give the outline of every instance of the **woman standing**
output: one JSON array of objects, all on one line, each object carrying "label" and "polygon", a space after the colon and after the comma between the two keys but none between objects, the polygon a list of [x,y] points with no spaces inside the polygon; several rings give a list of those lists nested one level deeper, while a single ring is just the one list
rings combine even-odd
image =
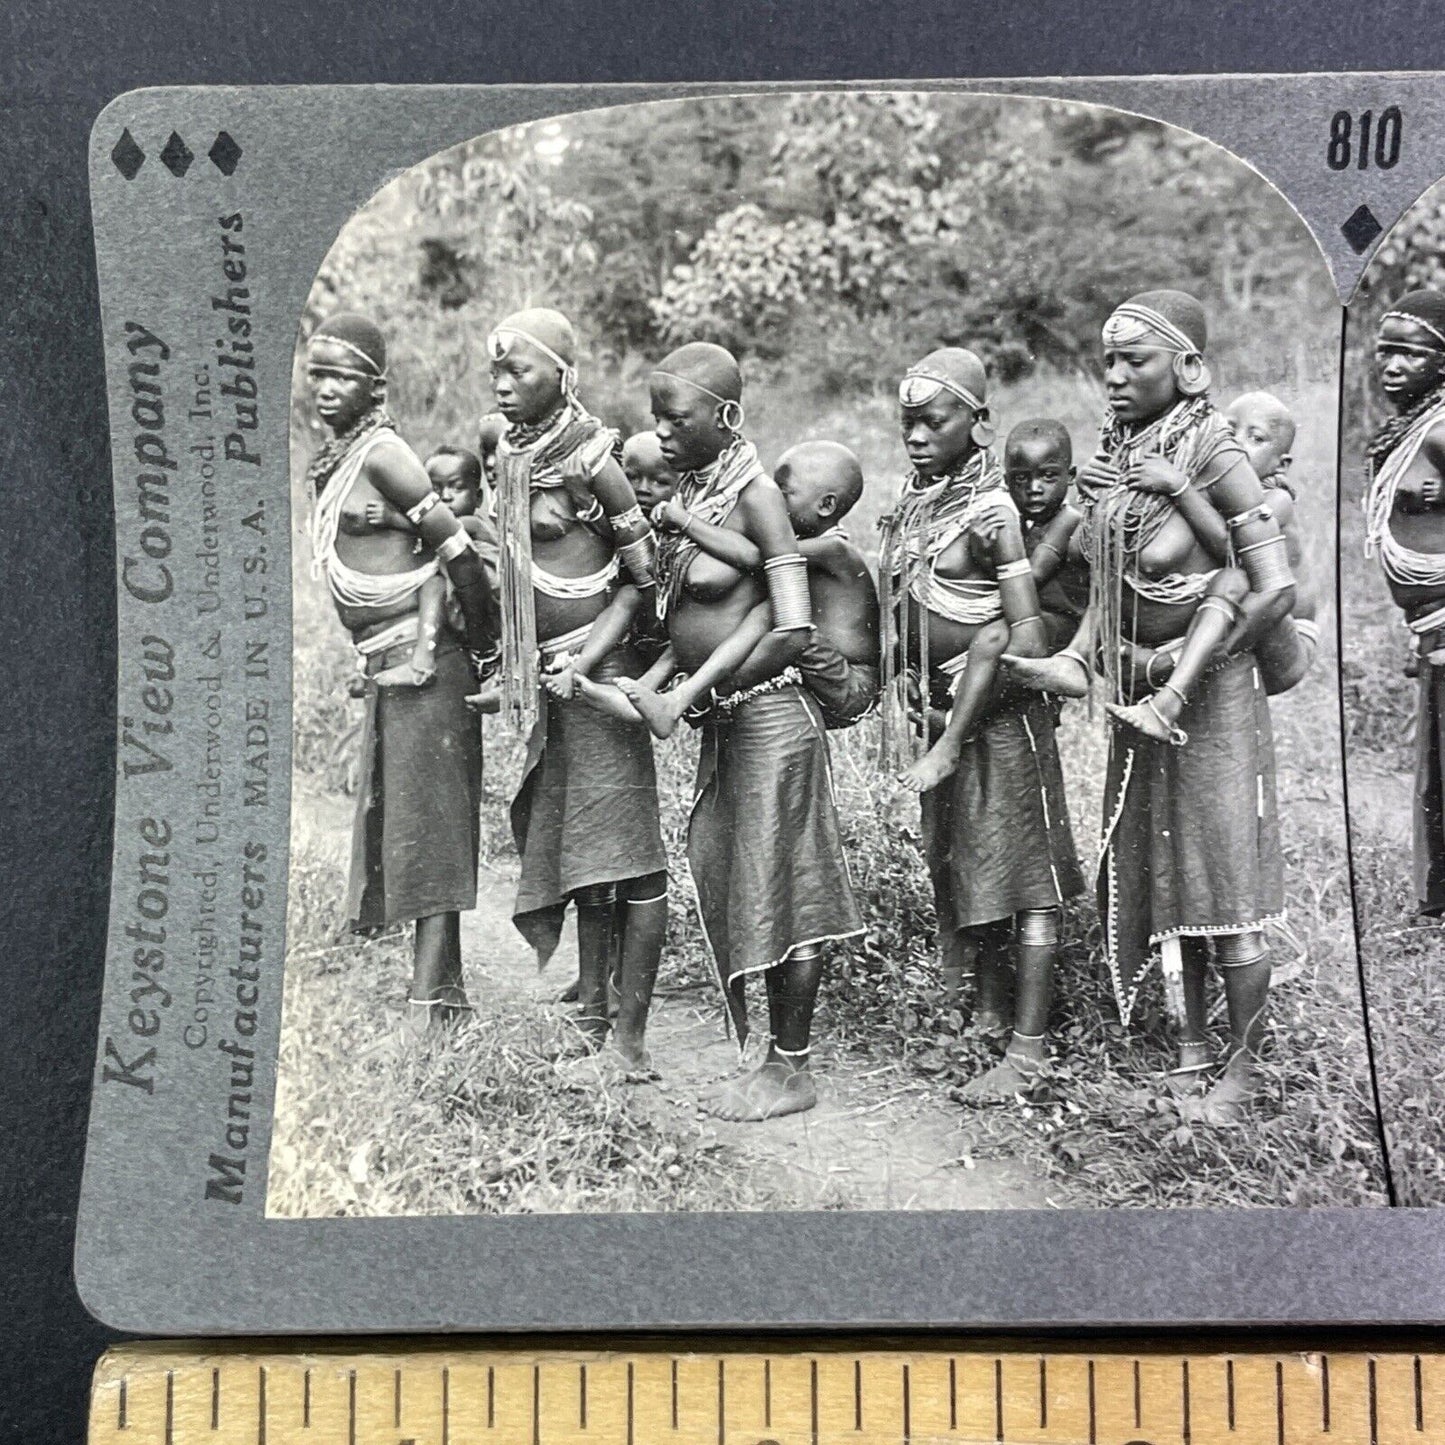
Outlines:
[{"label": "woman standing", "polygon": [[[1206,316],[1198,301],[1181,291],[1140,292],[1116,309],[1102,329],[1108,407],[1098,452],[1077,478],[1085,512],[1073,543],[1091,570],[1090,608],[1072,646],[1049,659],[1008,661],[1019,678],[1064,694],[1083,694],[1092,658],[1102,670],[1111,718],[1098,893],[1106,952],[1121,1013],[1126,1022],[1153,951],[1159,950],[1168,987],[1182,993],[1179,1059],[1168,1081],[1175,1094],[1197,1093],[1210,1066],[1205,988],[1210,945],[1223,976],[1231,1038],[1227,1066],[1204,1100],[1193,1100],[1189,1111],[1204,1122],[1234,1122],[1255,1095],[1271,973],[1263,926],[1283,916],[1283,878],[1276,805],[1274,743],[1265,691],[1251,647],[1293,605],[1294,589],[1284,538],[1240,443],[1207,395]],[[1225,520],[1237,569],[1219,569],[1187,519],[1181,500],[1192,490]],[[1132,721],[1130,705],[1147,694],[1156,701],[1160,736],[1145,735]],[[1204,612],[1215,641],[1181,652],[1191,621]]]},{"label": "woman standing", "polygon": [[[347,913],[350,929],[361,932],[409,919],[416,922],[409,1022],[421,1034],[443,1025],[469,1007],[462,981],[458,914],[475,906],[482,758],[477,720],[465,703],[472,679],[467,652],[486,652],[497,634],[497,611],[483,562],[457,520],[435,493],[425,471],[385,410],[387,347],[378,326],[364,316],[342,312],[321,323],[307,345],[307,374],[318,416],[332,435],[308,468],[314,566],[327,582],[340,620],[349,632],[367,680],[361,781],[354,826]],[[435,676],[420,686],[378,686],[378,675],[411,662],[421,629],[421,589],[444,567],[465,621],[465,638],[441,619],[435,641]],[[372,521],[379,501],[407,515],[414,533]]]}]

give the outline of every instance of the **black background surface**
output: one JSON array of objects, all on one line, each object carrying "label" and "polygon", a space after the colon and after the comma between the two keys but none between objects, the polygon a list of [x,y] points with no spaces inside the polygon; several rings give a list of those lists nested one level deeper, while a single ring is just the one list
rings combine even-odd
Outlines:
[{"label": "black background surface", "polygon": [[0,503],[4,718],[0,728],[0,1129],[0,1215],[4,1253],[0,1291],[0,1440],[81,1442],[90,1368],[111,1335],[84,1315],[71,1283],[71,1250],[102,969],[109,863],[115,667],[113,542],[109,466],[86,166],[88,129],[105,102],[128,89],[157,84],[845,79],[1445,67],[1445,37],[1437,0],[1362,5],[1328,0],[1171,4],[1156,0],[961,0],[955,4],[845,0],[758,4],[750,0],[535,0],[531,5],[395,3],[391,0],[290,4],[253,13],[212,0],[151,0],[118,6],[0,0]]}]

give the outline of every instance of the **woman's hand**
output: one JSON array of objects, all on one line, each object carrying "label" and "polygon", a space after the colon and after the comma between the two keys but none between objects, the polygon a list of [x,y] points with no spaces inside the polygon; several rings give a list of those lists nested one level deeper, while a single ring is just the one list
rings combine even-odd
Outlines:
[{"label": "woman's hand", "polygon": [[1118,470],[1107,457],[1100,453],[1095,455],[1080,468],[1075,478],[1075,485],[1082,499],[1090,503],[1117,484],[1119,477]]},{"label": "woman's hand", "polygon": [[1189,484],[1189,479],[1184,472],[1163,456],[1155,455],[1142,458],[1131,471],[1127,479],[1128,486],[1133,490],[1172,497],[1180,494]]},{"label": "woman's hand", "polygon": [[379,498],[371,498],[364,505],[364,517],[367,524],[371,527],[378,530],[387,527],[390,523],[388,514],[392,510],[385,501]]},{"label": "woman's hand", "polygon": [[675,496],[656,505],[653,509],[651,519],[654,527],[664,530],[684,532],[692,514]]}]

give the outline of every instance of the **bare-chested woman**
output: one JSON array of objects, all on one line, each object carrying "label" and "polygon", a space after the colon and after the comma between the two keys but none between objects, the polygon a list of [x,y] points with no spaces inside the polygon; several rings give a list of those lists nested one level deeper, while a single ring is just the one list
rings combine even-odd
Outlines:
[{"label": "bare-chested woman", "polygon": [[[1205,1099],[1189,1099],[1190,1112],[1207,1123],[1238,1120],[1256,1091],[1271,971],[1263,926],[1283,915],[1283,880],[1276,807],[1273,737],[1265,689],[1251,649],[1256,639],[1289,614],[1295,594],[1284,537],[1242,447],[1207,395],[1206,316],[1195,298],[1175,290],[1139,293],[1117,309],[1103,328],[1105,383],[1110,404],[1097,453],[1077,478],[1086,513],[1071,543],[1091,569],[1091,605],[1073,645],[1049,659],[1004,659],[1017,677],[1057,693],[1083,695],[1096,645],[1112,716],[1098,897],[1107,953],[1121,1014],[1127,1021],[1153,949],[1161,952],[1167,981],[1183,993],[1179,1059],[1169,1084],[1179,1095],[1198,1092],[1209,1064],[1205,987],[1209,944],[1224,975],[1231,1039],[1228,1065]],[[1128,719],[1128,708],[1155,686],[1151,671],[1202,608],[1220,613],[1222,643],[1202,652],[1207,665],[1187,679],[1177,668],[1158,688],[1171,698],[1162,740],[1147,736]],[[1203,494],[1227,524],[1240,569],[1221,571],[1173,498],[1190,487]]]},{"label": "bare-chested woman", "polygon": [[[983,641],[996,658],[1010,642],[1042,654],[1046,635],[1018,512],[993,451],[984,365],[972,351],[951,347],[934,351],[908,370],[899,388],[901,433],[913,469],[884,532],[880,563],[885,629],[885,725],[890,768],[936,739],[962,693],[972,694],[970,735],[960,740],[953,766],[921,793],[924,848],[934,894],[940,965],[946,990],[956,991],[967,977],[975,979],[974,1025],[1005,1045],[1004,1059],[964,1086],[967,1100],[1008,1100],[1031,1088],[1043,1064],[1062,903],[1083,887],[1068,821],[1051,704],[994,677],[991,667],[973,679]],[[923,725],[903,749],[899,690],[916,683]],[[1017,989],[1009,994],[1017,945]]]},{"label": "bare-chested woman", "polygon": [[[488,337],[493,389],[507,428],[497,444],[496,482],[502,573],[504,710],[531,726],[525,772],[510,813],[522,868],[513,920],[544,965],[556,949],[568,901],[577,907],[579,956],[578,1023],[583,1042],[594,1051],[612,1034],[599,1066],[620,1077],[645,1077],[652,1069],[643,1039],[666,926],[667,884],[650,735],[646,728],[549,695],[539,686],[540,670],[565,666],[615,592],[622,567],[649,593],[653,585],[652,535],[614,453],[615,435],[584,410],[576,396],[576,341],[571,324],[558,312],[538,308],[515,313]],[[642,671],[642,663],[624,642],[594,670],[603,681]],[[620,958],[616,1025],[609,1025],[607,981],[612,956]]]},{"label": "bare-chested woman", "polygon": [[1419,289],[1402,296],[1384,316],[1376,339],[1376,368],[1381,387],[1395,414],[1378,429],[1369,446],[1371,480],[1367,498],[1367,554],[1378,556],[1391,592],[1417,642],[1419,679],[1414,810],[1414,881],[1420,912],[1429,918],[1445,914],[1445,293]]},{"label": "bare-chested woman", "polygon": [[[448,1022],[468,1007],[462,979],[458,914],[475,906],[482,759],[479,731],[466,703],[472,676],[466,653],[482,654],[495,642],[498,611],[483,563],[457,519],[437,497],[426,472],[384,409],[387,351],[381,331],[365,317],[345,312],[323,322],[308,341],[307,372],[317,413],[332,435],[308,468],[308,490],[315,500],[312,528],[314,559],[367,673],[365,729],[347,905],[348,924],[359,932],[404,920],[416,920],[409,1012],[413,1028],[422,1033]],[[419,597],[440,566],[445,568],[466,624],[464,637],[443,620],[435,644],[435,675],[424,687],[378,688],[375,678],[413,657],[419,633]],[[406,515],[413,530],[405,532],[371,518],[382,503]],[[426,550],[413,551],[418,535]]]},{"label": "bare-chested woman", "polygon": [[765,973],[772,1042],[758,1070],[709,1097],[705,1106],[722,1118],[756,1121],[808,1109],[817,1101],[809,1061],[812,1017],[822,971],[824,943],[863,932],[843,855],[833,800],[824,720],[795,666],[810,638],[811,608],[806,564],[799,554],[783,497],[742,434],[742,380],[735,358],[720,346],[694,342],[670,354],[651,375],[650,387],[658,439],[666,461],[680,476],[677,494],[688,515],[742,533],[763,553],[763,575],[741,571],[701,551],[683,530],[667,532],[658,542],[658,606],[678,667],[689,673],[703,665],[764,598],[771,602],[773,629],[728,683],[729,693],[714,704],[704,726],[695,799],[689,823],[688,856],[704,928],[741,1042],[749,1031],[743,985],[748,974]]}]

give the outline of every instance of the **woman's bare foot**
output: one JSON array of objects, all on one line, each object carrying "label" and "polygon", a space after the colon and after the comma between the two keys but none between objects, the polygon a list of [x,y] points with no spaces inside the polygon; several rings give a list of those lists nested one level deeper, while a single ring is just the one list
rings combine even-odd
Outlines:
[{"label": "woman's bare foot", "polygon": [[971,1031],[989,1040],[1000,1041],[1011,1037],[1013,1030],[1012,1021],[990,1010],[980,1010],[975,1012],[971,1021]]},{"label": "woman's bare foot", "polygon": [[947,747],[941,742],[936,744],[920,759],[898,776],[898,784],[907,791],[919,794],[930,791],[955,772],[958,766],[959,754],[957,748]]},{"label": "woman's bare foot", "polygon": [[624,1050],[611,1040],[594,1053],[559,1063],[557,1072],[569,1086],[578,1087],[645,1083],[657,1081],[660,1077],[646,1048]]},{"label": "woman's bare foot", "polygon": [[703,1100],[706,1110],[719,1119],[742,1122],[758,1122],[812,1109],[817,1103],[816,1087],[809,1070],[796,1068],[780,1060],[764,1062],[754,1073],[726,1087],[713,1097]]},{"label": "woman's bare foot", "polygon": [[642,716],[616,685],[598,684],[588,678],[578,675],[577,680],[577,694],[586,703],[598,711],[625,721],[642,722]]},{"label": "woman's bare foot", "polygon": [[417,1042],[428,1042],[440,1036],[446,1025],[446,1006],[441,999],[422,1000],[407,999],[406,1033]]},{"label": "woman's bare foot", "polygon": [[1021,1055],[1011,1052],[995,1065],[956,1091],[960,1101],[973,1104],[1009,1102],[1029,1093],[1037,1079],[1039,1066],[1025,1061]]},{"label": "woman's bare foot", "polygon": [[581,980],[579,975],[559,997],[557,1001],[560,1004],[577,1003],[580,997]]},{"label": "woman's bare foot", "polygon": [[675,730],[686,707],[671,695],[661,694],[634,679],[622,678],[617,683],[618,688],[632,704],[656,737],[663,739],[670,737]]},{"label": "woman's bare foot", "polygon": [[1060,654],[1042,658],[1028,658],[1006,653],[999,659],[1018,684],[1028,689],[1067,697],[1082,698],[1088,694],[1088,670],[1077,658]]},{"label": "woman's bare foot", "polygon": [[1156,741],[1182,745],[1188,738],[1174,721],[1168,717],[1154,699],[1147,699],[1138,703],[1127,705],[1106,702],[1106,712],[1119,725],[1136,731]]},{"label": "woman's bare foot", "polygon": [[1196,1101],[1186,1101],[1183,1111],[1189,1121],[1211,1126],[1227,1126],[1244,1122],[1261,1091],[1261,1082],[1255,1065],[1243,1054],[1236,1054],[1220,1078],[1203,1098]]},{"label": "woman's bare foot", "polygon": [[1204,1090],[1204,1077],[1212,1062],[1208,1043],[1200,1041],[1180,1043],[1178,1065],[1165,1075],[1165,1086],[1170,1095],[1178,1100],[1198,1097]]}]

